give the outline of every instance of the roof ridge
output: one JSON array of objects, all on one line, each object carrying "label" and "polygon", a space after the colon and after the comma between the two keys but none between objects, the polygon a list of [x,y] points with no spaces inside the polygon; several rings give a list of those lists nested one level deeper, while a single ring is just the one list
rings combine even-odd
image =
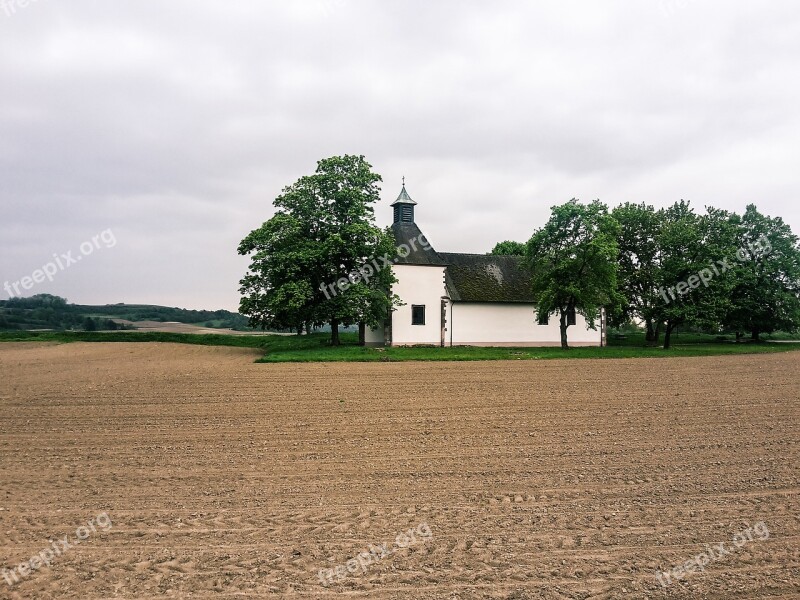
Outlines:
[{"label": "roof ridge", "polygon": [[498,255],[483,253],[456,252],[455,252],[440,252],[440,254],[462,255],[467,256],[475,256],[497,258],[525,258],[525,255]]}]

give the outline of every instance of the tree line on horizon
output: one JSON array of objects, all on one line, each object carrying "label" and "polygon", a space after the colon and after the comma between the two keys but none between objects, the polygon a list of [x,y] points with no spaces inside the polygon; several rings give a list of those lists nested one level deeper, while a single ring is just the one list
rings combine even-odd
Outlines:
[{"label": "tree line on horizon", "polygon": [[242,315],[225,310],[195,310],[149,305],[124,304],[104,305],[84,305],[68,303],[66,299],[58,296],[43,293],[27,297],[16,297],[0,301],[0,330],[12,331],[19,330],[41,329],[94,331],[99,330],[110,331],[132,328],[114,320],[141,321],[178,322],[196,324],[203,324],[207,327],[226,328],[243,330],[247,329],[247,318]]},{"label": "tree line on horizon", "polygon": [[[762,333],[797,330],[800,325],[800,249],[797,238],[782,218],[763,215],[751,204],[742,215],[709,207],[700,215],[684,200],[659,210],[648,204],[625,203],[611,210],[598,200],[585,204],[575,199],[553,208],[548,223],[535,231],[527,243],[507,241],[498,243],[491,253],[523,256],[530,273],[538,312],[559,315],[562,347],[568,348],[568,314],[581,313],[593,328],[603,308],[614,327],[637,321],[645,325],[647,341],[669,348],[674,328],[685,324],[711,331],[729,330],[758,340]],[[362,156],[343,155],[319,160],[315,172],[286,187],[274,201],[275,214],[241,241],[237,251],[252,261],[240,284],[240,313],[249,317],[249,326],[265,329],[289,329],[302,334],[330,323],[332,345],[339,345],[339,326],[358,325],[362,338],[366,327],[378,327],[401,301],[390,289],[395,280],[391,269],[380,269],[373,278],[349,280],[342,293],[327,295],[325,286],[340,281],[377,257],[395,253],[396,243],[390,228],[380,229],[375,223],[373,205],[378,202],[382,178]]]}]

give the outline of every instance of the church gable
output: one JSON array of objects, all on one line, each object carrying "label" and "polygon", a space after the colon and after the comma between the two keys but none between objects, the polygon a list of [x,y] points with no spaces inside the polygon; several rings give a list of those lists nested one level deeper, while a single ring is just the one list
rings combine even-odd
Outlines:
[{"label": "church gable", "polygon": [[394,221],[392,225],[392,230],[398,250],[394,263],[400,265],[442,266],[446,264],[435,250],[416,224],[414,220],[414,208],[416,204],[409,196],[404,183],[398,199],[392,204],[394,211]]}]

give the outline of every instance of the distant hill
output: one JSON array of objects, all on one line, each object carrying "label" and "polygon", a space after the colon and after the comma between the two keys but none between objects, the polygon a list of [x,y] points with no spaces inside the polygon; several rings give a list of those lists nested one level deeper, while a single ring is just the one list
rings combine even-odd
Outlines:
[{"label": "distant hill", "polygon": [[0,331],[45,329],[62,330],[78,329],[85,330],[129,329],[134,326],[119,322],[149,321],[185,323],[209,328],[230,329],[242,331],[249,330],[247,317],[225,310],[191,310],[165,306],[133,304],[91,305],[68,304],[66,299],[48,294],[40,294],[27,298],[13,298],[0,302]]}]

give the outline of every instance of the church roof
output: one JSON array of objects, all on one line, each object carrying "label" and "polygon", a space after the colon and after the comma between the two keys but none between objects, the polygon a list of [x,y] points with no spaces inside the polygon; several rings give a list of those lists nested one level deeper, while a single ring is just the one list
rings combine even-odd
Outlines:
[{"label": "church roof", "polygon": [[504,256],[452,253],[439,253],[447,265],[445,281],[450,298],[454,301],[473,302],[533,303],[532,284],[530,272],[525,268],[524,257],[518,256]]},{"label": "church roof", "polygon": [[391,206],[395,206],[397,204],[409,204],[416,205],[417,203],[411,199],[406,190],[404,182],[400,193],[395,201]]},{"label": "church roof", "polygon": [[417,225],[413,222],[397,221],[392,226],[392,230],[394,234],[397,246],[406,245],[411,253],[402,258],[398,253],[395,258],[394,264],[444,266],[445,262],[430,244]]}]

